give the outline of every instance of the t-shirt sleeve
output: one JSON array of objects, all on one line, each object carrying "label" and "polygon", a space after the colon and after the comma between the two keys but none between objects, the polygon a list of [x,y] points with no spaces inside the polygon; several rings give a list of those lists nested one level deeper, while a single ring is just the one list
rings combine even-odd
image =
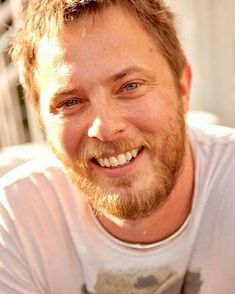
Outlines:
[{"label": "t-shirt sleeve", "polygon": [[3,189],[0,189],[0,294],[15,294],[22,293],[26,294],[40,293],[35,284],[28,265],[23,246],[22,246],[15,223],[14,215],[7,201],[7,198]]},{"label": "t-shirt sleeve", "polygon": [[43,160],[39,158],[20,167],[12,171],[0,179],[0,294],[17,293],[54,293],[58,294],[71,293],[82,293],[81,288],[84,283],[84,278],[80,247],[81,234],[78,230],[77,216],[79,211],[74,201],[75,197],[73,187],[68,181],[61,169],[53,165],[48,167],[51,161]]}]

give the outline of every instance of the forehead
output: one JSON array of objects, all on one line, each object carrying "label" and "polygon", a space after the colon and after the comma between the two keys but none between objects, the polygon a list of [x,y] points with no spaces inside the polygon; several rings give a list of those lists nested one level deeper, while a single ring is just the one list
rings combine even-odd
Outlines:
[{"label": "forehead", "polygon": [[[124,7],[111,5],[110,7],[104,8],[96,13],[95,15],[84,15],[67,26],[64,29],[61,33],[60,38],[61,44],[66,47],[67,44],[72,45],[76,44],[79,39],[80,43],[80,53],[82,53],[82,43],[84,43],[86,47],[90,49],[89,44],[93,47],[94,53],[98,51],[98,46],[105,50],[105,48],[110,49],[110,46],[118,48],[122,44],[124,50],[128,46],[130,46],[130,42],[134,43],[139,40],[143,39],[148,40],[148,43],[152,42],[151,45],[155,47],[157,41],[153,39],[151,33],[147,31],[135,13],[131,13],[128,9]],[[94,43],[96,43],[97,47],[94,47]],[[125,41],[126,46],[123,45]],[[102,39],[103,43],[100,42]]]},{"label": "forehead", "polygon": [[132,15],[125,9],[116,6],[112,6],[101,11],[94,16],[84,16],[64,27],[59,37],[52,39],[44,36],[39,45],[37,57],[38,63],[38,78],[39,88],[47,83],[52,79],[57,79],[57,84],[69,83],[73,74],[81,81],[86,77],[90,80],[109,74],[111,75],[122,70],[125,67],[136,65],[141,66],[141,63],[147,64],[151,58],[157,58],[162,62],[166,63],[157,47],[157,43],[136,17]]},{"label": "forehead", "polygon": [[51,39],[46,36],[44,36],[40,42],[37,53],[37,61],[36,80],[38,83],[39,89],[41,85],[46,83],[52,76],[59,78],[58,82],[62,82],[62,80],[66,80],[69,76],[71,72],[71,67],[68,63],[64,62],[64,58],[66,50],[62,47],[58,38]]}]

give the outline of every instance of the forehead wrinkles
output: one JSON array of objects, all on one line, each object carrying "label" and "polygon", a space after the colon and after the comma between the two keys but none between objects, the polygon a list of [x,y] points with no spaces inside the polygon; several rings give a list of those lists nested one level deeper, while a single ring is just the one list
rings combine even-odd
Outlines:
[{"label": "forehead wrinkles", "polygon": [[37,67],[35,75],[37,83],[39,88],[47,88],[51,82],[61,85],[69,82],[72,70],[72,65],[71,65],[65,61],[65,51],[57,39],[50,39],[46,36],[44,36],[39,44],[37,55]]}]

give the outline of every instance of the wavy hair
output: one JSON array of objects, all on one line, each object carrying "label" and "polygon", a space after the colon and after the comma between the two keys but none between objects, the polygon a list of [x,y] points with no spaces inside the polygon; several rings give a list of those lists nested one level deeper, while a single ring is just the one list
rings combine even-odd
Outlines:
[{"label": "wavy hair", "polygon": [[138,17],[148,33],[152,35],[160,48],[161,52],[165,57],[170,67],[175,79],[176,85],[179,85],[180,78],[183,70],[186,63],[186,59],[177,35],[174,23],[174,18],[173,14],[165,4],[163,0],[39,0],[27,0],[23,1],[19,24],[12,42],[10,54],[14,63],[19,64],[20,81],[23,87],[26,97],[37,107],[39,100],[39,95],[35,80],[35,71],[37,68],[37,51],[40,41],[45,34],[50,38],[58,36],[63,27],[74,21],[83,15],[94,15],[101,10],[111,5],[117,5],[127,8],[130,12]]}]

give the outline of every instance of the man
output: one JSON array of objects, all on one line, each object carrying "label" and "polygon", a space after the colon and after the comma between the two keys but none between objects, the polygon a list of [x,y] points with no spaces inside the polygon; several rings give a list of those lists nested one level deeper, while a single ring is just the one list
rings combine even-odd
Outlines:
[{"label": "man", "polygon": [[1,181],[0,293],[126,293],[234,293],[235,257],[234,175],[235,171],[235,132],[231,129],[212,127],[203,131],[185,127],[184,118],[188,108],[191,73],[175,32],[172,14],[162,1],[130,1],[82,1],[30,0],[25,2],[21,26],[13,43],[12,57],[20,66],[20,77],[26,93],[38,111],[40,121],[48,142],[59,161],[52,156],[30,162],[6,175]]}]

